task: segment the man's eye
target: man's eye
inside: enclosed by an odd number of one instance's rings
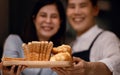
[[[85,3],[81,4],[80,5],[81,9],[82,8],[87,6],[87,4]]]

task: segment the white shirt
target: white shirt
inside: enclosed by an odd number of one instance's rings
[[[101,62],[105,63],[110,70],[112,73],[113,71],[113,75],[120,75],[120,41],[115,34],[109,31],[105,31],[97,38],[97,39],[94,43],[92,49],[91,47],[90,56],[90,61],[93,62]],[[103,30],[96,25],[95,26],[88,30],[87,32],[80,36],[76,38],[76,40],[73,44],[73,52],[79,52],[84,50],[88,50],[88,49],[90,46],[95,37],[102,31],[103,31]]]

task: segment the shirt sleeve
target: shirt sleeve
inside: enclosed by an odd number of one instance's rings
[[[17,35],[12,35],[14,34],[10,35],[9,35],[7,39],[5,41],[4,46],[3,50],[4,48],[3,52],[3,56],[11,57],[20,58],[18,57],[23,57],[22,43],[23,43],[19,36]]]
[[[102,56],[101,60],[98,61],[105,63],[103,64],[107,64],[105,65],[111,70],[109,71],[113,72],[113,75],[119,75],[120,73],[120,42],[119,38],[116,38],[118,37],[114,34],[110,32],[106,32],[102,35],[104,36],[101,36],[101,42],[103,43],[100,49],[104,52],[102,52]]]
[[[5,42],[4,47],[3,57],[4,56],[11,57],[20,58],[18,57],[23,57],[24,53],[23,55],[22,44],[23,42],[22,41],[18,35],[9,35]],[[52,75],[56,75],[53,71],[47,68],[45,69],[46,68],[41,69],[43,68],[27,68],[20,74],[23,75],[49,75],[47,74]]]

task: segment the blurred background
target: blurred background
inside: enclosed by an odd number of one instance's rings
[[[19,34],[20,34],[22,28],[25,20],[27,16],[27,14],[31,11],[31,7],[32,8],[34,4],[37,0],[0,0],[0,57],[2,54],[4,42],[8,35],[12,33]],[[119,9],[120,5],[120,0],[99,0],[98,4],[100,8],[100,12],[97,18],[97,21],[100,26],[106,29],[108,29],[113,32],[120,38],[120,32],[119,28],[120,22],[120,7]],[[67,38],[69,38],[69,40],[73,39],[74,37],[74,31],[71,30],[71,26],[70,28],[68,24],[67,29]],[[65,6],[65,0],[61,0],[64,4]]]

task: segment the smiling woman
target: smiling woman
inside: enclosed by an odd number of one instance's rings
[[[54,42],[55,46],[61,45],[57,43],[59,42],[60,43],[64,42],[59,40],[64,40],[65,38],[64,39],[66,28],[66,17],[63,5],[61,9],[61,5],[63,4],[59,3],[61,4],[57,4],[61,1],[54,0],[57,2],[55,3],[51,3],[55,1],[53,0],[48,1],[44,0],[41,0],[43,1],[39,1],[35,6],[33,9],[32,13],[31,14],[28,18],[29,18],[23,30],[23,34],[21,36],[24,42],[26,43],[30,41],[36,40],[40,40],[44,39],[43,40],[47,39],[48,40],[52,40]],[[30,35],[32,34],[33,36]]]
[[[22,57],[24,57],[24,53],[22,48],[22,44],[25,43],[27,43],[31,41],[52,41],[54,45],[54,46],[58,46],[64,43],[65,41],[66,22],[66,17],[63,5],[60,0],[39,0],[35,5],[32,12],[31,12],[25,25],[24,26],[26,27],[24,27],[21,35],[17,35],[13,34],[9,36],[8,37],[5,42],[4,47],[4,49],[3,56],[19,58]],[[29,69],[25,69],[22,73],[26,75],[49,75],[47,74],[51,75],[56,74],[53,71],[47,68],[45,69],[27,68]]]
[[[33,16],[35,25],[37,31],[38,39],[44,41],[45,40],[49,40],[49,36],[50,37],[57,33],[59,28],[60,28],[60,18],[59,14],[55,5],[47,5],[43,7],[42,6],[41,11],[40,9],[38,13],[35,18],[34,14]],[[52,11],[49,11],[50,10]]]

